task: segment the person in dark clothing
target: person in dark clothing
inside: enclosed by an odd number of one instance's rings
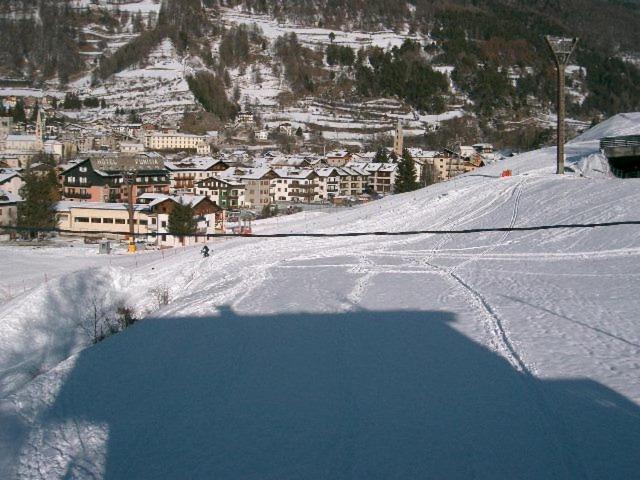
[[[201,253],[205,259],[206,258],[209,257],[209,249],[207,245],[204,245],[202,249],[201,248]]]

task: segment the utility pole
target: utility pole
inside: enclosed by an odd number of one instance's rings
[[[570,57],[575,49],[578,42],[578,38],[568,38],[549,36],[545,36],[547,43],[554,57],[557,73],[557,170],[557,174],[564,174],[564,156],[565,134],[565,69]]]
[[[135,239],[134,216],[133,188],[133,184],[135,180],[136,171],[127,171],[123,173],[123,179],[125,183],[127,192],[127,206],[129,222],[129,252],[135,252]]]

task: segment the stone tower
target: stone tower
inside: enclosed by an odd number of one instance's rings
[[[401,121],[402,120],[398,119],[394,141],[394,151],[397,156],[401,158],[403,151],[403,131]]]
[[[39,108],[37,114],[35,134],[37,141],[37,146],[40,151],[43,148],[44,144],[45,126],[46,128],[45,122],[45,118],[42,112],[42,108]]]

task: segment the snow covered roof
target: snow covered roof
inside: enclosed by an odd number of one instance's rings
[[[338,175],[337,168],[335,167],[322,167],[324,168],[319,168],[315,170],[319,177],[328,177],[333,175],[334,174]]]
[[[339,175],[361,176],[365,176],[369,173],[360,165],[349,165],[342,167],[338,168]]]
[[[17,176],[20,177],[20,173],[14,170],[1,170],[0,173],[0,184],[4,183]]]
[[[326,157],[337,158],[343,158],[349,155],[349,152],[345,150],[336,150],[338,151],[333,151],[326,154]]]
[[[214,158],[210,156],[196,156],[194,157],[188,157],[184,159],[175,161],[165,161],[165,166],[168,170],[175,171],[189,170],[192,171],[201,171],[208,170],[217,164],[222,162],[222,160]]]
[[[438,151],[432,150],[425,150],[418,148],[409,148],[408,150],[410,154],[414,159],[419,158],[432,158],[436,157],[439,153]]]
[[[238,169],[245,172],[242,173],[238,172],[238,178],[242,179],[253,180],[257,180],[262,179],[270,172],[274,172],[271,168],[265,167],[259,167],[261,168],[243,169]]]
[[[151,208],[167,200],[171,200],[177,203],[180,203],[194,207],[208,198],[207,196],[197,195],[170,195],[155,193],[146,193],[139,196],[139,200],[151,200],[148,202],[143,203]]]
[[[37,136],[33,135],[27,135],[11,134],[6,137],[6,141],[14,141],[31,142],[35,142],[39,140]]]
[[[129,205],[122,203],[87,202],[61,201],[56,204],[56,211],[61,212],[68,212],[73,209],[102,210],[122,210],[126,211]],[[137,204],[133,206],[135,211],[146,211],[149,209],[149,205]]]
[[[5,205],[10,204],[17,203],[22,201],[22,198],[18,195],[7,192],[3,190],[0,190],[0,205]]]
[[[150,137],[173,137],[192,138],[205,139],[206,137],[202,135],[189,134],[176,132],[177,133],[164,133],[154,132],[147,135]]]
[[[358,168],[367,172],[392,172],[396,170],[399,164],[393,163],[379,163],[371,162],[366,164],[360,163],[356,165],[352,164],[349,165],[350,168]]]
[[[313,169],[306,169],[284,168],[276,168],[274,170],[279,177],[287,179],[307,179],[311,176],[316,174]]]

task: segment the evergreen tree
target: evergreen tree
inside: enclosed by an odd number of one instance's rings
[[[168,222],[168,232],[173,235],[180,237],[181,241],[184,236],[196,235],[197,223],[195,219],[195,212],[192,206],[181,202],[176,204],[169,215]]]
[[[32,111],[31,117],[30,120],[32,122],[36,122],[38,117],[39,108],[39,104],[37,101]]]
[[[376,152],[375,156],[373,160],[374,163],[388,163],[389,159],[386,147],[380,147]]]
[[[59,197],[59,193],[57,177],[53,169],[44,175],[40,175],[27,171],[24,175],[24,186],[19,190],[23,200],[18,207],[18,214],[17,223],[18,227],[25,229],[24,237],[35,238],[42,232],[55,228],[57,225],[55,205]]]
[[[416,180],[416,168],[414,160],[407,149],[404,149],[402,157],[399,162],[396,176],[394,193],[401,193],[413,191],[419,188],[419,184]]]
[[[16,103],[15,107],[13,111],[13,121],[16,123],[26,123],[26,115],[23,102],[20,98]]]

